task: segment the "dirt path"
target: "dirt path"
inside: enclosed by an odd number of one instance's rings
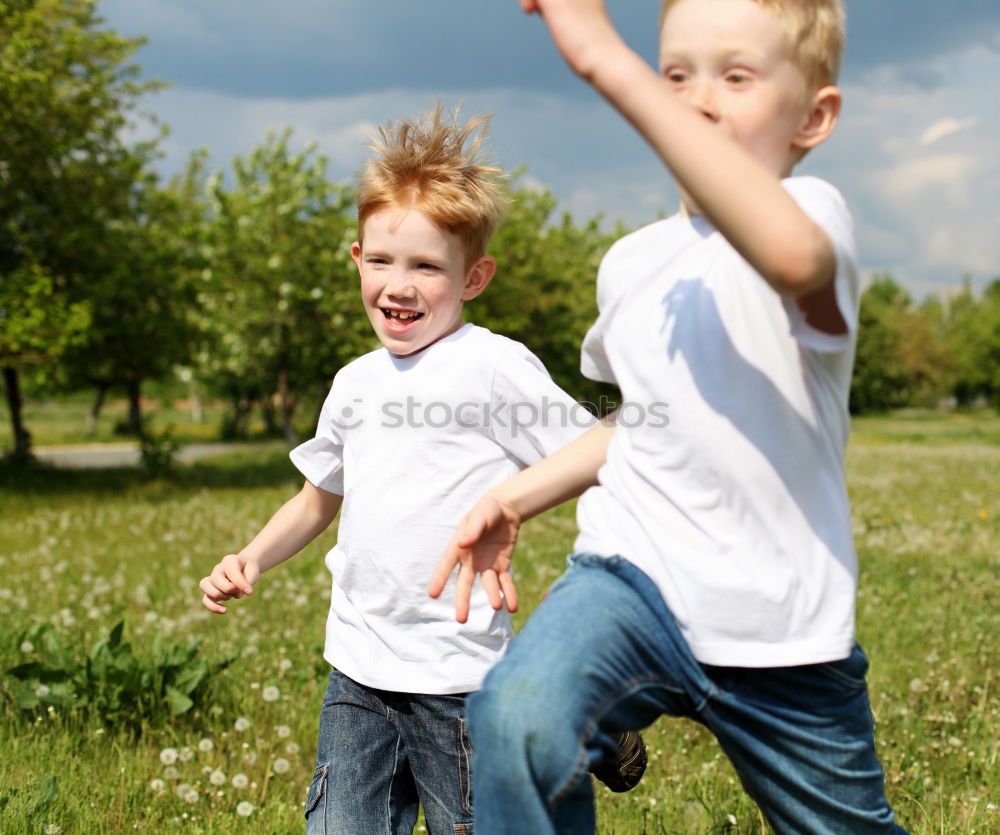
[[[140,459],[139,445],[133,441],[107,444],[86,444],[34,447],[31,452],[40,460],[62,468],[77,469],[138,466]],[[184,463],[226,453],[262,449],[281,449],[284,445],[281,441],[252,443],[194,443],[185,445],[175,454],[175,460]]]

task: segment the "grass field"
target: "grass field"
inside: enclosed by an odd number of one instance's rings
[[[301,830],[301,803],[311,773],[317,712],[326,674],[320,653],[329,583],[323,560],[332,532],[262,580],[255,598],[237,603],[225,618],[212,617],[198,605],[197,579],[222,555],[242,545],[299,482],[283,454],[263,452],[226,457],[182,468],[167,479],[149,480],[136,470],[0,472],[0,671],[41,658],[47,639],[90,648],[124,620],[124,639],[142,664],[154,665],[156,635],[169,643],[201,638],[200,657],[211,660],[239,655],[185,715],[146,722],[137,737],[76,710],[46,710],[45,696],[32,715],[14,708],[15,680],[9,671],[0,678],[0,832],[128,832],[283,833]],[[1000,833],[1000,684],[997,677],[1000,624],[1000,420],[994,415],[967,416],[920,413],[857,421],[848,464],[861,573],[857,631],[872,661],[869,684],[890,799],[910,833]],[[600,833],[755,833],[767,831],[712,738],[692,723],[662,720],[645,732],[652,761],[639,788],[623,796],[598,789]],[[518,555],[520,586],[526,615],[558,574],[576,531],[571,508],[566,507],[527,524]],[[51,622],[50,639],[31,629]]]

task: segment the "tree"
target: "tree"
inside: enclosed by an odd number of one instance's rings
[[[955,369],[953,393],[958,403],[964,406],[971,405],[980,399],[1000,409],[1000,278],[992,280],[978,301],[973,294],[970,281],[966,280],[962,291],[949,302],[944,325],[946,343],[954,360]]]
[[[567,212],[556,225],[548,223],[558,204],[550,191],[515,186],[511,192],[511,203],[490,247],[499,264],[497,274],[486,293],[469,304],[468,314],[473,321],[524,343],[543,361],[556,382],[576,398],[594,403],[614,392],[607,387],[583,378],[579,370],[580,345],[597,312],[595,291],[597,270],[601,257],[623,230],[601,231],[599,218],[592,218],[581,226],[576,226]]]
[[[95,0],[0,0],[0,278],[10,286],[28,283],[33,295],[7,311],[5,330],[37,345],[51,338],[51,348],[42,354],[4,353],[4,372],[18,454],[27,455],[30,438],[21,423],[18,372],[28,355],[51,362],[75,342],[73,334],[80,333],[90,280],[107,262],[116,223],[129,215],[133,189],[154,151],[157,140],[129,144],[121,137],[140,96],[157,83],[136,84],[139,67],[126,63],[142,40],[123,38],[111,30],[101,30]],[[62,307],[73,315],[39,315],[34,303],[44,303],[54,308]]]
[[[205,237],[206,279],[198,298],[203,327],[209,338],[198,362],[208,382],[228,395],[236,406],[237,419],[255,401],[263,406],[268,417],[287,440],[294,443],[293,415],[301,399],[316,391],[325,392],[336,369],[376,344],[358,294],[356,272],[348,250],[357,230],[352,216],[353,194],[350,188],[327,181],[325,160],[311,145],[299,154],[289,151],[290,129],[278,136],[271,133],[245,159],[238,157],[232,163],[232,187],[227,187],[219,171],[208,179],[209,219]]]

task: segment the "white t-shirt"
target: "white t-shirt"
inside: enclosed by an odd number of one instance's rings
[[[344,496],[337,543],[325,560],[334,578],[324,656],[337,670],[365,685],[386,690],[433,694],[463,693],[476,689],[511,640],[512,630],[506,610],[494,612],[477,582],[467,624],[455,622],[454,577],[439,600],[430,599],[426,591],[431,575],[462,517],[486,490],[571,441],[592,424],[594,419],[553,382],[538,359],[520,343],[469,324],[414,356],[400,359],[382,348],[361,357],[339,370],[323,407],[315,437],[291,451],[292,461],[313,485]]]
[[[842,462],[850,426],[847,405],[856,336],[859,293],[852,220],[839,191],[817,178],[796,177],[782,183],[807,214],[827,232],[837,252],[836,299],[849,333],[833,337],[809,327],[794,301],[778,295],[704,218],[675,216],[640,229],[617,242],[604,257],[598,277],[599,317],[584,339],[582,372],[592,379],[619,384],[624,399],[617,428],[596,486],[579,500],[577,551],[626,557],[653,579],[698,660],[713,665],[763,667],[815,663],[846,658],[853,644],[856,564]]]

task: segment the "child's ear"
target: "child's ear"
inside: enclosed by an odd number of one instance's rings
[[[793,145],[803,151],[811,149],[821,144],[831,135],[836,125],[840,113],[842,98],[841,91],[835,86],[829,85],[819,89],[811,98],[808,110],[799,131],[793,140]]]
[[[361,245],[356,241],[351,244],[351,256],[359,270],[361,265]]]
[[[467,275],[461,298],[464,302],[473,299],[483,292],[494,276],[497,266],[495,259],[489,256],[482,256],[471,267]]]

